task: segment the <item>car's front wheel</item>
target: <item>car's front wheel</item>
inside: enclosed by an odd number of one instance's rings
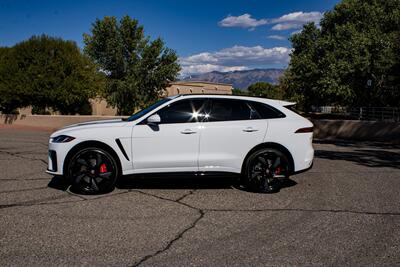
[[[118,168],[115,159],[104,149],[93,147],[85,148],[78,151],[74,154],[69,162],[67,171],[69,171],[67,175],[71,182],[72,183],[71,188],[75,192],[83,194],[96,194],[109,192],[113,190],[118,176]]]
[[[247,190],[265,193],[271,193],[279,191],[280,187],[280,181],[289,177],[289,162],[286,156],[279,150],[271,148],[264,148],[254,152],[247,158],[243,174],[243,184]]]

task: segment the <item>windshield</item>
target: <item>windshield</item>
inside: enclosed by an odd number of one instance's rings
[[[133,121],[138,119],[146,114],[150,112],[161,105],[171,100],[171,98],[165,98],[156,102],[144,109],[139,111],[128,118],[125,120],[129,121]]]

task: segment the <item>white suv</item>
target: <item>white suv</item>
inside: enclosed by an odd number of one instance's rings
[[[55,175],[62,175],[69,179],[76,191],[87,194],[111,192],[119,175],[151,173],[192,172],[203,174],[221,172],[241,174],[241,184],[249,189],[264,192],[276,191],[276,180],[287,178],[291,174],[308,169],[312,164],[314,152],[312,145],[313,127],[311,122],[287,108],[294,103],[253,97],[217,95],[180,95],[165,98],[126,119],[120,119],[82,123],[66,127],[52,134],[49,143],[49,161],[47,173]]]

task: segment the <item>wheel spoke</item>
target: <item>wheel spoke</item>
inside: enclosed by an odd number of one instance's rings
[[[103,173],[99,173],[98,176],[101,178],[106,178],[106,179],[110,178],[110,177],[112,174],[112,172],[107,172]]]
[[[100,153],[96,153],[96,167],[98,167],[102,164],[100,163],[103,163],[102,155]]]
[[[83,177],[84,182],[87,182],[85,183],[89,184],[92,182],[90,180],[92,179],[86,175]]]
[[[96,164],[97,160],[93,158],[90,158],[89,161],[89,166],[92,168],[96,167]]]
[[[76,162],[80,164],[80,165],[87,166],[88,166],[88,164],[86,160],[82,158],[78,158]]]
[[[96,191],[99,191],[99,188],[94,178],[91,178],[91,184],[92,188]]]
[[[273,164],[272,163],[272,159],[269,158],[267,161],[267,168],[270,169],[271,169],[271,168]]]
[[[272,169],[275,169],[277,167],[281,164],[281,160],[280,157],[277,157],[273,165],[272,164]]]
[[[77,176],[76,177],[75,179],[76,183],[80,183],[83,177],[86,176],[86,173],[83,173]]]
[[[253,179],[261,175],[262,173],[259,171],[253,171],[251,175],[251,179]]]
[[[260,162],[264,165],[268,164],[266,163],[268,162],[264,159],[266,158],[264,158],[260,156],[257,158],[259,162]]]
[[[267,178],[265,179],[264,179],[260,182],[262,182],[262,186],[265,188],[268,188],[266,187],[270,186],[270,184],[271,180]]]

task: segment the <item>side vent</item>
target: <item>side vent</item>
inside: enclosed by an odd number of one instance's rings
[[[122,145],[121,141],[118,139],[115,140],[118,146],[125,158],[129,161],[129,159],[127,154],[125,150]]]

